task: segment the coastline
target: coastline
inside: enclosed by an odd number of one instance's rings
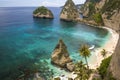
[[[105,59],[106,58],[112,55],[113,54],[117,44],[119,38],[119,34],[114,30],[107,27],[101,27],[104,29],[108,30],[110,33],[110,37],[109,41],[106,42],[102,47],[95,49],[96,50],[92,53],[96,55],[91,56],[96,58],[96,61],[94,63],[90,62],[89,63],[90,70],[91,69],[95,69],[99,67],[101,63],[104,58],[102,55],[101,56],[101,52],[104,48],[107,52],[106,56]],[[92,57],[92,59],[93,59],[93,58]]]
[[[119,35],[116,31],[106,27],[101,27],[104,29],[108,30],[110,34],[110,38],[109,41],[106,42],[102,47],[98,48],[96,48],[93,52],[93,56],[92,56],[88,59],[92,58],[90,59],[94,59],[87,62],[89,62],[88,65],[89,63],[89,68],[92,69],[97,69],[100,65],[102,61],[102,60],[105,58],[101,55],[101,52],[104,48],[107,52],[106,56],[105,59],[106,58],[112,55],[116,47],[119,37]],[[72,72],[69,72],[61,74],[61,76],[56,76],[56,77],[60,77],[62,79],[74,78],[73,79],[78,75],[72,73],[74,73],[75,72],[70,73]],[[63,78],[62,76],[63,74],[64,76]],[[95,59],[96,57],[96,61]],[[95,62],[92,62],[93,61]]]

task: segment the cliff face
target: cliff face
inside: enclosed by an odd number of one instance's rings
[[[102,13],[104,13],[102,15],[105,26],[107,26],[117,31],[119,31],[120,30],[119,26],[120,28],[120,18],[119,20],[120,16],[120,0],[111,0],[113,1],[109,0],[106,0],[106,1],[102,9]]]
[[[53,15],[53,14],[50,10],[43,6],[39,7],[33,12],[33,17],[42,18],[54,18]]]
[[[85,4],[84,5],[83,11],[83,15],[85,18],[86,19],[89,21],[89,20],[93,20],[95,22],[99,25],[101,25],[109,27],[117,31],[118,31],[120,30],[119,26],[120,28],[120,18],[119,20],[120,16],[120,5],[119,7],[120,3],[120,0],[87,0]]]
[[[112,57],[111,64],[110,62],[109,70],[112,74],[115,79],[116,77],[116,80],[120,80],[120,38],[116,47],[116,49]],[[119,37],[120,37],[120,36],[119,35]],[[109,76],[109,75],[108,74],[108,76]]]
[[[84,18],[83,19],[87,21],[86,23],[92,20],[93,21],[97,23],[99,26],[99,23],[103,23],[102,22],[104,23],[100,25],[102,25],[113,29],[119,32],[120,32],[120,0],[87,0],[84,5],[83,9],[82,10]],[[120,38],[119,40],[114,53],[112,57],[108,71],[108,77],[109,75],[110,77],[112,72],[113,77],[117,79],[115,80],[120,80]],[[106,80],[108,80],[107,78]]]
[[[79,13],[73,1],[71,0],[67,0],[67,1],[63,7],[63,8],[60,14],[60,19],[63,20],[69,21],[73,21],[80,17]]]

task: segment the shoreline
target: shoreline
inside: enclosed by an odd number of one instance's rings
[[[103,43],[103,46],[99,48],[95,48],[94,51],[91,52],[92,54],[88,59],[89,68],[92,69],[97,69],[100,65],[102,61],[104,58],[101,54],[101,52],[104,48],[107,52],[109,53],[107,53],[105,58],[106,58],[112,55],[115,49],[119,38],[119,34],[114,30],[110,28],[106,27],[102,27],[98,26],[99,27],[96,26],[92,26],[98,28],[106,29],[109,33],[109,38],[105,43],[104,45]],[[55,74],[54,73],[54,78],[59,77],[62,79],[64,79],[64,80],[69,78],[73,78],[74,79],[77,75],[73,73],[75,72],[68,72],[60,68],[56,67],[55,66],[50,64],[50,62],[52,60],[48,59],[47,61],[49,64],[48,64],[51,70],[52,69],[56,71],[58,72]]]
[[[93,56],[92,56],[88,59],[90,59],[90,58],[94,60],[89,61],[88,60],[89,68],[92,69],[97,69],[100,65],[102,61],[102,60],[105,58],[101,55],[101,52],[104,48],[107,52],[106,56],[105,59],[106,58],[112,55],[115,49],[119,38],[119,34],[114,30],[107,27],[101,27],[104,29],[108,30],[110,34],[110,38],[109,41],[106,42],[102,47],[94,49],[96,50],[94,51],[93,52]],[[72,73],[75,73],[73,72],[66,72],[68,73],[63,74],[65,73],[61,74],[65,76],[64,77],[60,76],[56,76],[56,77],[60,77],[62,79],[73,78],[74,79],[77,75]],[[94,57],[95,58],[97,59],[95,61]],[[93,61],[95,62],[93,63],[92,61]],[[98,28],[100,28],[99,26]]]
[[[110,34],[110,38],[109,41],[106,42],[102,47],[98,48],[95,49],[94,54],[96,54],[92,56],[96,57],[96,59],[95,63],[89,62],[89,65],[90,69],[95,69],[99,67],[101,63],[104,58],[102,55],[101,56],[101,52],[104,48],[107,52],[106,56],[105,59],[106,58],[112,55],[113,54],[117,44],[119,38],[119,34],[114,30],[107,27],[101,27],[104,29],[108,30]]]

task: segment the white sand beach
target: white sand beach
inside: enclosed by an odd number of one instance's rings
[[[113,54],[114,51],[117,44],[119,38],[119,34],[113,30],[109,28],[104,27],[104,29],[107,29],[110,33],[110,37],[109,41],[106,42],[103,46],[99,48],[95,48],[94,52],[92,52],[92,54],[88,60],[89,64],[89,68],[91,69],[95,69],[99,67],[100,65],[100,64],[104,58],[101,54],[101,51],[104,49],[108,52],[106,56],[107,57]],[[47,61],[50,68],[51,69],[53,69],[56,73],[55,72],[54,77],[60,77],[61,79],[62,80],[67,80],[69,78],[73,78],[73,80],[76,76],[77,75],[70,72],[68,72],[53,65],[51,65],[51,59],[47,59],[49,60],[45,60]],[[80,55],[78,54],[72,56],[76,57],[75,56],[77,55],[78,56]]]
[[[101,54],[101,51],[104,49],[108,52],[106,56],[107,57],[111,56],[113,53],[115,49],[119,38],[119,34],[113,30],[109,28],[103,27],[103,28],[108,30],[110,33],[111,34],[110,37],[109,41],[108,41],[101,47],[94,50],[96,51],[94,51],[92,56],[89,58],[93,58],[89,61],[89,65],[90,69],[95,69],[99,67],[101,63],[104,58]],[[62,74],[64,75],[64,77],[58,76],[63,80],[67,80],[67,78],[73,78],[73,79],[77,76],[75,74],[71,73],[67,72],[69,73]]]
[[[113,54],[116,47],[119,38],[119,34],[117,32],[109,28],[106,27],[103,27],[104,29],[107,29],[110,32],[111,35],[110,35],[110,39],[109,39],[110,40],[105,43],[105,45],[100,48],[95,49],[95,51],[94,51],[95,55],[92,56],[92,58],[93,59],[92,62],[89,62],[89,66],[91,69],[95,69],[98,68],[100,66],[100,64],[104,58],[105,58],[101,55],[101,51],[104,49],[107,51],[106,57],[108,57],[111,56]],[[94,57],[94,58],[93,58]],[[96,59],[95,58],[96,58]]]

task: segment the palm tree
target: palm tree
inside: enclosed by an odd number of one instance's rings
[[[101,54],[105,59],[107,52],[104,48],[101,52]]]
[[[79,50],[80,55],[85,58],[86,64],[87,64],[87,68],[89,68],[87,58],[88,57],[91,55],[90,52],[88,45],[82,45]]]
[[[89,73],[89,69],[85,67],[85,66],[81,60],[79,63],[78,61],[75,65],[75,69],[74,70],[75,74],[77,74],[77,78],[76,76],[75,80],[88,80],[89,76],[89,75],[88,71]]]

